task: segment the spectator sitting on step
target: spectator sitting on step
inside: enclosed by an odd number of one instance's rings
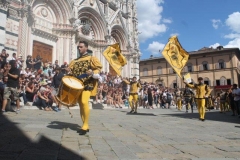
[[[18,113],[20,110],[20,105],[19,94],[16,88],[20,87],[19,86],[19,80],[20,72],[17,68],[17,66],[16,61],[12,60],[8,63],[10,64],[6,66],[4,75],[8,76],[7,87],[5,87],[4,92],[2,107],[2,111],[4,114],[8,99],[13,92],[14,97],[13,97],[16,102],[17,106],[17,108],[16,112]]]
[[[19,86],[18,91],[19,97],[23,97],[24,105],[25,106],[30,106],[30,103],[29,105],[28,101],[26,97],[26,94],[24,90],[25,90],[25,86],[26,84],[25,79],[22,81],[19,80]]]
[[[27,100],[30,102],[33,102],[33,99],[35,95],[36,95],[39,88],[37,84],[36,87],[33,82],[29,82],[26,87],[25,91]]]
[[[49,106],[50,99],[49,101],[48,97],[45,96],[45,92],[47,91],[47,82],[43,83],[42,83],[40,88],[38,92],[37,91],[37,95],[34,98],[33,106],[34,105],[35,105],[41,109],[43,108],[46,111],[52,111],[52,109],[50,105]]]

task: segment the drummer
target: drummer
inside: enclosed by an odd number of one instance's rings
[[[85,135],[88,131],[89,133],[89,118],[90,112],[88,103],[89,103],[90,96],[96,96],[97,91],[98,79],[100,79],[100,75],[99,74],[102,67],[102,65],[99,60],[95,57],[90,55],[87,53],[88,47],[88,43],[85,41],[80,41],[78,45],[78,49],[80,54],[80,57],[71,61],[69,65],[70,72],[73,76],[78,77],[81,75],[85,74],[89,75],[85,78],[83,78],[79,79],[83,82],[84,86],[84,90],[80,95],[78,99],[80,110],[80,116],[82,120],[83,124],[80,130],[78,131],[80,135]]]

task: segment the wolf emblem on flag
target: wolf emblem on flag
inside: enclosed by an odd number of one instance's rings
[[[179,76],[180,77],[182,77],[181,72],[184,67],[186,64],[189,58],[189,54],[183,49],[177,38],[177,36],[174,36],[170,38],[168,43],[166,45],[162,53],[162,54],[164,57],[175,71]]]

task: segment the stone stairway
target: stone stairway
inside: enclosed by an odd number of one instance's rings
[[[90,98],[89,103],[89,108],[92,109],[116,109],[110,106],[107,106],[107,104],[98,103],[94,103],[92,98],[91,100]],[[20,104],[20,105],[22,109],[38,109],[38,107],[34,106],[32,106],[32,102],[27,102],[31,105],[29,106],[24,105],[23,100],[22,98]],[[75,106],[69,108],[72,109],[79,109],[79,107],[77,103]],[[66,106],[62,106],[62,109],[67,109],[67,107]],[[127,109],[129,108],[124,106],[122,109]],[[53,106],[56,106],[56,104],[53,104]]]

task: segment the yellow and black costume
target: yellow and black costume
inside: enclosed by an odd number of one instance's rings
[[[89,103],[90,96],[95,96],[97,92],[98,78],[102,65],[98,59],[96,57],[92,56],[91,56],[86,53],[79,58],[71,61],[69,65],[69,67],[71,70],[72,76],[78,77],[79,76],[83,74],[86,74],[87,71],[91,69],[93,71],[93,75],[87,77],[80,80],[82,81],[84,85],[84,89],[82,93],[80,94],[78,102],[79,104],[80,110],[80,114],[83,124],[81,128],[81,129],[85,131],[89,130],[89,123],[88,125],[89,120],[89,116],[90,112],[88,103]]]
[[[142,88],[141,87],[141,84],[138,82],[137,81],[135,82],[132,81],[130,82],[126,80],[123,80],[125,83],[130,85],[129,101],[129,106],[130,104],[131,109],[130,113],[137,113],[138,99],[138,89]],[[134,102],[135,108],[133,105]]]
[[[177,109],[180,110],[182,109],[182,92],[179,90],[177,90],[175,94],[176,96],[176,101]]]
[[[203,120],[205,119],[205,98],[209,96],[210,92],[209,86],[205,84],[188,84],[186,83],[187,86],[191,88],[196,89],[196,93],[195,97],[198,109],[198,111],[200,115],[200,119]]]

